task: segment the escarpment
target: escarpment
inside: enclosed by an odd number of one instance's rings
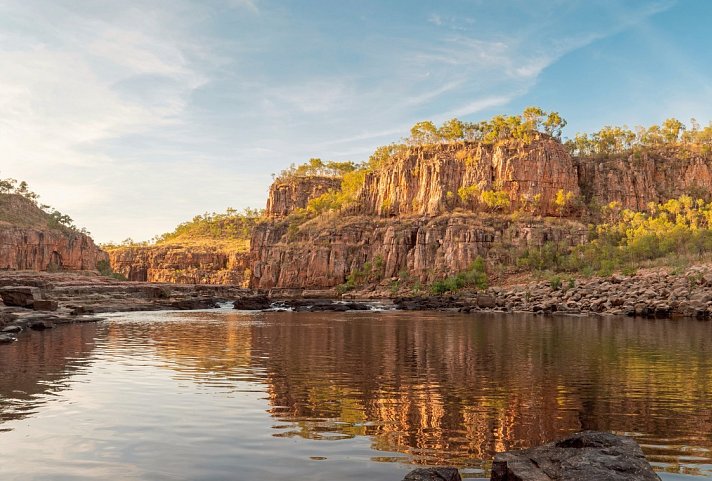
[[[473,203],[466,198],[466,192],[493,190],[505,192],[512,207],[536,201],[539,212],[545,215],[556,213],[554,199],[559,189],[579,196],[579,187],[576,165],[561,143],[551,138],[543,137],[527,146],[516,143],[507,143],[488,145],[476,142],[463,142],[446,145],[431,145],[411,147],[384,168],[367,174],[365,183],[354,209],[356,213],[385,216],[412,215],[434,215],[451,210],[456,207],[473,208]]]
[[[620,202],[623,208],[635,210],[644,210],[650,202],[662,202],[685,194],[709,200],[712,193],[712,156],[694,152],[684,148],[661,148],[655,150],[596,157],[584,157],[576,159],[580,184],[583,196],[590,204],[602,206],[612,202]]]
[[[231,253],[204,245],[138,247],[110,252],[112,268],[133,280],[160,282],[238,284],[256,288],[329,288],[342,284],[350,274],[377,265],[377,281],[384,282],[405,277],[426,284],[464,270],[479,256],[492,266],[514,268],[523,251],[550,243],[572,247],[589,241],[590,223],[596,223],[602,207],[616,200],[624,208],[642,210],[651,202],[659,202],[685,194],[708,199],[712,196],[712,156],[692,153],[683,149],[659,149],[626,154],[572,157],[560,141],[542,133],[529,142],[459,142],[401,147],[382,164],[359,170],[358,189],[341,189],[341,179],[333,176],[298,176],[277,180],[270,189],[264,219],[255,225],[241,251]]]
[[[298,233],[289,233],[289,223],[263,223],[255,229],[252,241],[253,264],[251,286],[258,288],[286,287],[295,288],[328,288],[342,283],[350,273],[359,269],[368,262],[376,263],[378,279],[397,278],[404,272],[424,283],[431,282],[444,274],[464,270],[479,256],[508,265],[513,264],[520,249],[532,246],[539,246],[548,241],[561,242],[576,245],[586,240],[587,230],[584,225],[566,220],[548,223],[540,219],[527,222],[515,222],[504,217],[483,218],[475,213],[461,213],[456,215],[444,215],[432,217],[411,217],[395,220],[356,216],[346,217],[328,224],[313,224],[304,226]]]
[[[0,270],[24,270],[47,271],[70,270],[74,271],[87,270],[95,270],[99,261],[107,260],[107,254],[97,247],[89,235],[58,225],[53,225],[48,215],[42,211],[30,200],[15,194],[0,194]]]

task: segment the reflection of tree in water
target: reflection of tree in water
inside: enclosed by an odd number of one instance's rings
[[[96,324],[67,325],[50,331],[25,333],[21,340],[10,345],[4,345],[0,350],[0,430],[4,429],[1,424],[9,420],[20,419],[33,414],[46,402],[46,395],[56,394],[67,388],[71,377],[84,369],[95,346],[94,342],[97,330]]]
[[[675,462],[683,452],[682,446],[712,447],[712,412],[711,323],[604,319],[559,319],[461,316],[456,314],[390,314],[349,316],[329,314],[267,314],[255,317],[233,316],[234,322],[168,324],[150,329],[150,339],[175,370],[206,382],[258,379],[267,383],[271,415],[288,424],[280,426],[278,436],[298,436],[314,439],[335,439],[363,435],[372,436],[374,449],[411,454],[416,462],[476,464],[499,451],[538,444],[580,429],[603,429],[640,434],[647,453],[662,462]]]

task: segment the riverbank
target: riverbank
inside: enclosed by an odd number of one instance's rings
[[[93,322],[103,319],[96,314],[110,312],[201,309],[217,307],[219,303],[243,296],[249,291],[235,286],[209,285],[163,284],[137,282],[123,282],[91,272],[62,272],[58,273],[27,271],[0,271],[0,297],[4,301],[0,305],[0,343],[13,342],[18,333],[28,329],[42,330],[51,328],[56,325],[83,322]]]

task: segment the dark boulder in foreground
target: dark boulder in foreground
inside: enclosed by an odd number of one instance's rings
[[[534,448],[497,454],[493,463],[491,481],[661,481],[653,471],[638,445],[633,439],[608,433],[587,431],[575,434],[565,439]]]
[[[271,305],[270,299],[265,295],[257,295],[255,296],[248,296],[242,297],[233,302],[234,309],[243,310],[260,310],[269,309]]]
[[[458,470],[456,468],[448,467],[442,467],[438,468],[422,468],[416,469],[407,474],[403,481],[461,481],[461,477]]]

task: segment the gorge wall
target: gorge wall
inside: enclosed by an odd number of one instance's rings
[[[89,236],[60,226],[53,226],[47,215],[28,199],[14,194],[0,194],[0,270],[33,270],[37,271],[60,270],[96,270],[99,261],[108,260],[107,254],[97,247]]]
[[[236,283],[257,288],[328,288],[343,283],[347,275],[367,263],[377,261],[385,279],[406,275],[426,283],[465,269],[480,255],[494,264],[514,265],[521,250],[553,241],[573,246],[587,241],[589,222],[595,221],[598,208],[616,200],[628,209],[643,210],[649,202],[660,202],[686,193],[708,199],[712,193],[712,157],[673,149],[642,152],[636,154],[573,158],[558,140],[542,134],[529,145],[505,142],[495,146],[471,142],[408,147],[397,153],[385,166],[366,173],[364,183],[351,206],[336,212],[327,212],[309,220],[292,214],[306,207],[310,200],[339,188],[339,180],[332,177],[299,177],[275,182],[270,189],[265,220],[253,229],[249,251],[234,256],[193,248],[175,249],[160,247],[111,254],[112,268],[133,280],[198,283]],[[483,204],[477,192],[496,191],[507,196],[509,207],[493,209]],[[577,202],[565,210],[555,204],[558,191],[569,192]]]

